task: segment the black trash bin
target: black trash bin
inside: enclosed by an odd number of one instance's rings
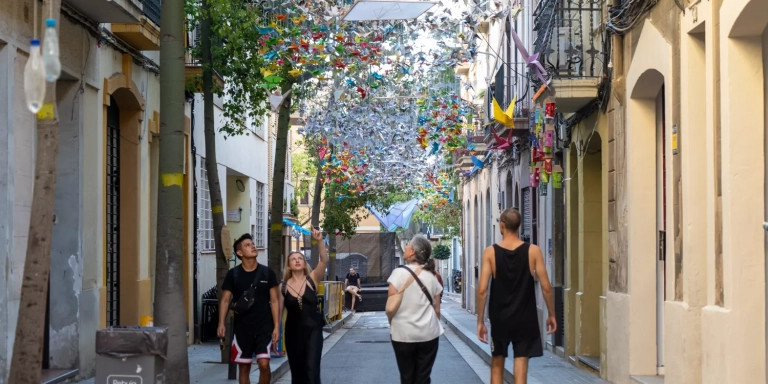
[[[96,337],[96,371],[95,384],[136,384],[165,383],[164,363],[166,358],[168,341],[167,328],[161,327],[119,326],[98,330]]]

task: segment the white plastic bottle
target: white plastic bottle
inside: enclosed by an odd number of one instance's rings
[[[44,36],[42,52],[42,59],[44,64],[46,76],[46,81],[53,82],[59,78],[61,70],[61,66],[59,54],[59,41],[56,29],[56,20],[51,18],[46,19],[46,31]]]
[[[40,50],[40,42],[37,38],[31,40],[30,54],[24,70],[24,87],[26,98],[26,103],[28,108],[31,112],[36,113],[41,109],[44,101],[46,87],[45,76],[45,70],[42,59]]]

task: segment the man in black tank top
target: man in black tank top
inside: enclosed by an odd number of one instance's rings
[[[482,256],[482,266],[477,293],[477,317],[478,337],[483,343],[488,343],[488,333],[484,319],[489,280],[491,285],[491,295],[488,309],[491,326],[491,384],[499,384],[503,383],[504,361],[507,356],[509,343],[513,344],[514,358],[514,372],[515,384],[527,384],[528,358],[544,355],[537,315],[534,274],[539,280],[549,313],[546,324],[548,334],[555,332],[557,326],[555,317],[553,292],[540,248],[520,240],[518,234],[521,221],[521,214],[515,209],[506,209],[500,216],[500,229],[503,239],[498,243],[485,249]]]

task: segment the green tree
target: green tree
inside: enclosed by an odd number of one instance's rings
[[[437,244],[433,250],[433,255],[434,259],[439,260],[445,260],[449,259],[451,255],[451,251],[449,247],[447,245],[443,244]]]
[[[224,102],[221,107],[225,120],[219,131],[227,135],[239,135],[244,133],[247,125],[259,122],[268,111],[266,107],[266,90],[257,85],[264,81],[259,69],[263,62],[253,42],[258,37],[252,26],[258,22],[258,12],[253,12],[254,6],[248,1],[234,0],[188,0],[186,9],[190,24],[200,26],[199,45],[190,46],[191,55],[198,59],[202,67],[202,78],[192,78],[187,87],[189,91],[197,92],[202,84],[204,107],[204,127],[206,152],[205,163],[208,179],[208,188],[210,196],[216,257],[216,275],[218,295],[221,296],[221,286],[229,268],[228,257],[224,252],[222,241],[222,232],[224,228],[224,213],[215,143],[217,133],[214,117],[214,94],[220,96]],[[230,348],[228,344],[222,351],[221,358],[223,363],[228,360]],[[223,87],[214,82],[215,73],[226,82]]]
[[[154,311],[154,320],[157,326],[168,327],[168,349],[165,363],[166,371],[174,373],[166,377],[169,383],[189,383],[189,371],[187,353],[187,325],[185,313],[183,277],[185,273],[183,266],[184,255],[183,220],[184,209],[182,188],[184,175],[185,143],[186,138],[184,127],[185,99],[184,88],[179,85],[184,83],[184,54],[185,50],[184,25],[185,16],[183,0],[165,0],[162,4],[161,32],[163,36],[160,51],[160,60],[162,64],[160,68],[160,149],[159,166],[160,182],[158,187],[157,238],[157,248]]]

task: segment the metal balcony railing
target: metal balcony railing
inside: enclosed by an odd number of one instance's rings
[[[536,36],[534,43],[534,52],[540,53],[539,60],[547,72],[549,78],[570,78],[601,77],[603,70],[603,57],[602,46],[603,42],[602,11],[600,0],[542,0],[534,12],[534,29]],[[531,76],[534,83],[539,81],[535,76]]]
[[[142,0],[143,8],[143,13],[153,22],[158,26],[160,26],[161,16],[161,8],[162,0]]]

